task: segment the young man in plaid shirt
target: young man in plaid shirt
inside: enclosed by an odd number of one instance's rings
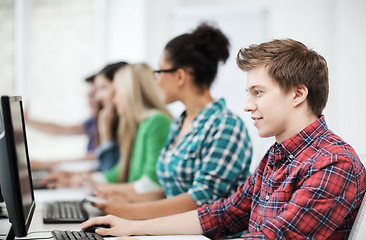
[[[325,107],[328,96],[328,72],[325,59],[299,42],[289,39],[272,41],[258,45],[252,45],[239,51],[237,61],[239,68],[248,72],[247,89],[249,96],[244,110],[250,112],[261,137],[275,136],[276,141],[268,151],[251,177],[229,198],[219,200],[210,205],[205,205],[194,211],[167,217],[144,221],[128,221],[110,216],[92,219],[81,225],[83,228],[96,224],[110,224],[111,228],[101,229],[96,233],[115,236],[149,234],[157,235],[166,234],[203,234],[214,239],[237,233],[248,229],[248,233],[241,236],[246,239],[347,239],[363,198],[366,186],[365,169],[352,147],[328,129],[322,112]]]

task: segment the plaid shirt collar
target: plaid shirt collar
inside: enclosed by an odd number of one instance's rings
[[[192,124],[193,129],[198,129],[202,127],[207,121],[207,119],[211,117],[217,110],[223,108],[226,104],[224,99],[222,97],[221,99],[212,101],[205,106],[197,115],[194,119],[193,122],[193,126]],[[178,121],[178,123],[179,129],[180,129],[186,116],[186,111],[184,111],[181,115]]]
[[[305,149],[312,144],[315,139],[328,130],[328,128],[323,115],[311,124],[295,135],[284,141],[280,143],[275,143],[268,151],[268,165],[272,166],[277,165],[275,166],[280,166],[286,162],[286,161],[291,162]]]

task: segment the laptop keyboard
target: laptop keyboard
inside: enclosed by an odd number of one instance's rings
[[[57,201],[55,202],[48,203],[45,205],[45,209],[43,218],[43,222],[46,223],[52,224],[59,223],[80,223],[86,221],[89,217],[88,213],[87,212],[80,201]]]

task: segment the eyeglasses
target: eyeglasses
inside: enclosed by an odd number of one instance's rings
[[[170,68],[172,69],[157,70],[155,70],[153,71],[156,77],[160,75],[158,74],[165,73],[170,73],[174,72],[178,70],[178,68]]]

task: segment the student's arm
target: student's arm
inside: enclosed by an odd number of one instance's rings
[[[105,203],[95,204],[94,206],[98,207],[102,211],[106,214],[112,214],[122,218],[131,219],[148,219],[171,215],[188,211],[192,210],[197,208],[198,206],[192,199],[188,193],[184,193],[171,198],[154,201],[138,203],[128,203],[127,201],[123,202],[119,199],[114,200],[110,200]]]
[[[112,227],[108,229],[99,229],[95,232],[101,235],[111,235],[120,237],[130,235],[167,235],[190,234],[195,235],[202,234],[203,232],[198,218],[198,214],[196,210],[192,211],[166,217],[153,219],[149,220],[135,221],[131,221],[123,219],[110,215],[91,219],[85,222],[80,225],[82,229],[98,224],[108,224]]]
[[[53,159],[49,161],[40,161],[34,160],[32,159],[30,163],[32,168],[32,170],[42,170],[47,169],[45,170],[50,170],[53,168],[58,164],[67,162],[84,161],[91,160],[95,160],[96,158],[95,154],[92,152],[90,152],[85,155],[85,156],[77,158],[65,159]]]
[[[107,199],[120,196],[129,202],[144,202],[153,201],[165,198],[165,193],[163,189],[162,188],[155,191],[140,194],[135,192],[134,183],[117,183],[115,184],[98,184],[98,189],[100,190],[96,193],[98,197],[104,198]]]
[[[26,118],[26,123],[38,130],[45,132],[49,134],[58,135],[78,135],[85,134],[86,130],[83,123],[79,124],[71,125],[62,125],[49,122],[44,122],[32,119]]]
[[[162,188],[158,190],[152,192],[144,193],[140,194],[135,192],[133,187],[133,191],[132,191],[128,193],[130,194],[126,195],[126,199],[132,203],[146,202],[159,200],[161,199],[165,199],[166,196],[164,191]]]

